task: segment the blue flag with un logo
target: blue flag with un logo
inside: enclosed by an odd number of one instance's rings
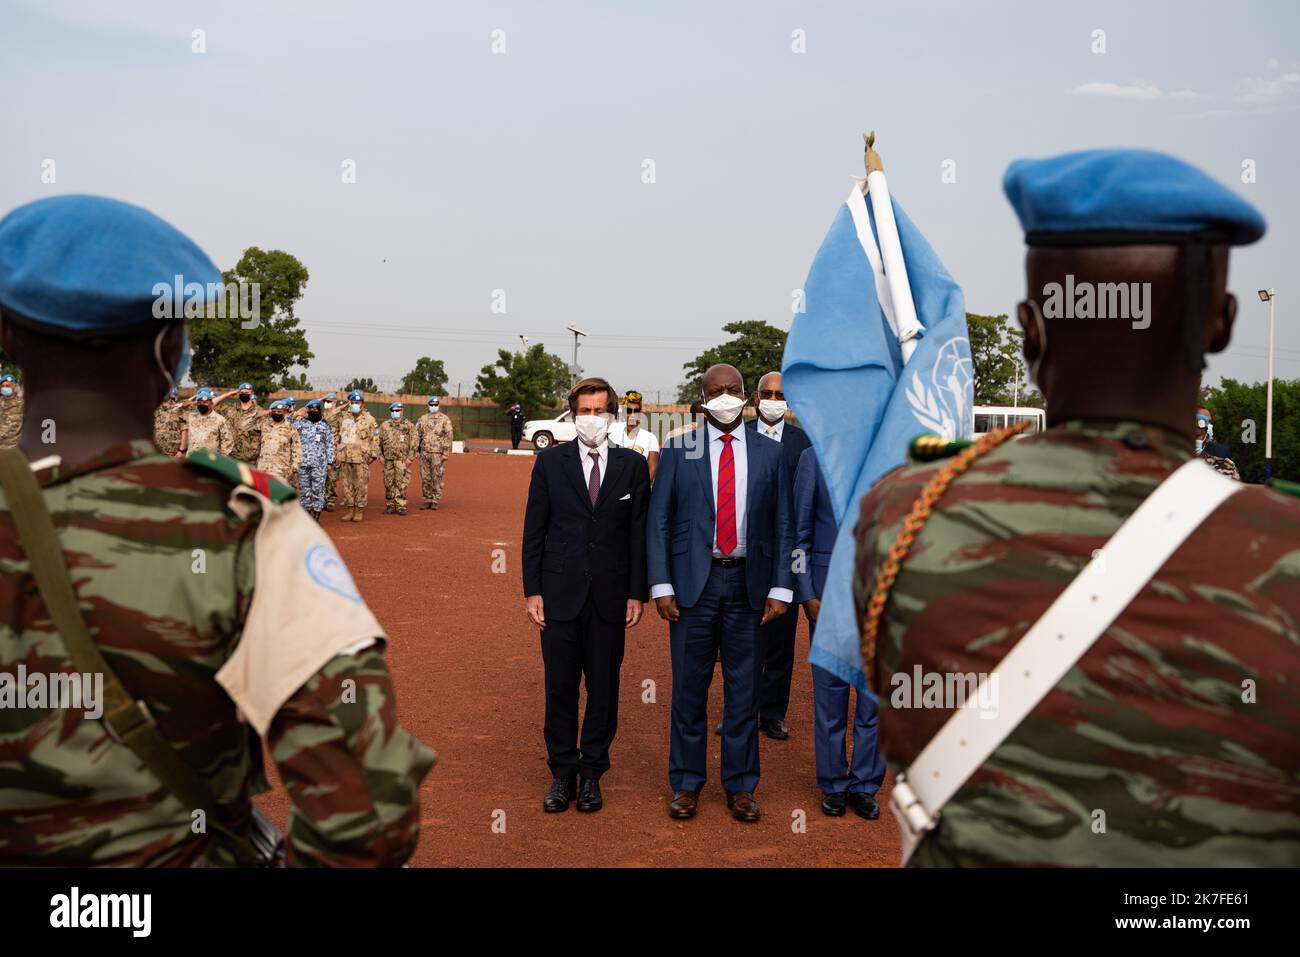
[[[857,186],[837,214],[815,258],[804,287],[803,312],[796,315],[787,341],[782,368],[784,393],[815,448],[831,497],[839,532],[824,591],[810,661],[867,691],[853,596],[855,530],[860,499],[881,476],[905,462],[910,439],[930,432],[950,438],[969,438],[973,423],[973,373],[962,292],[918,229],[895,202],[892,206],[915,311],[923,331],[906,365],[898,339],[890,288],[881,265],[874,215]]]

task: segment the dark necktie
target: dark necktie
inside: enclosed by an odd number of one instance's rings
[[[727,434],[720,437],[724,444],[720,457],[717,484],[717,497],[716,539],[719,551],[724,555],[730,555],[737,543],[735,504],[735,478],[734,455],[732,447],[734,436]]]
[[[600,462],[598,453],[594,451],[589,453],[592,463],[592,467],[589,478],[588,487],[591,503],[594,509],[598,498],[600,486]]]

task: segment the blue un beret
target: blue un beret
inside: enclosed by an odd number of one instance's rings
[[[184,299],[174,303],[170,316],[154,316],[154,306],[161,296],[155,285],[164,284],[170,296],[179,275],[181,285],[199,283],[206,303],[208,284],[223,282],[219,270],[195,243],[157,216],[137,206],[102,197],[86,195],[63,195],[35,201],[11,211],[0,223],[0,303],[9,318],[42,331],[71,338],[126,334],[182,318]]]
[[[1200,170],[1177,158],[1150,150],[1110,149],[1079,152],[1042,159],[1024,159],[1013,162],[1004,174],[1003,190],[1017,214],[1029,245],[1159,243],[1203,241],[1242,245],[1257,241],[1267,229],[1263,216],[1248,202]]]

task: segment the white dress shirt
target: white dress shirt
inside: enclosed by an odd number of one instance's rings
[[[745,445],[747,434],[742,422],[731,433],[724,433],[706,420],[713,500],[715,510],[712,549],[713,557],[746,558],[747,488],[748,457]],[[731,445],[734,463],[734,481],[736,532],[736,544],[730,555],[723,555],[717,544],[717,487],[721,456],[725,443],[721,440],[724,434],[729,434],[735,438]],[[786,588],[772,587],[767,597],[789,604],[793,601],[793,590]],[[652,599],[676,594],[670,582],[652,585],[651,594]]]
[[[773,439],[774,441],[781,442],[786,418],[782,417],[775,425],[771,425],[759,418],[756,419],[756,423],[759,434]],[[769,436],[767,431],[769,428],[774,430],[774,434]]]
[[[587,445],[579,439],[575,439],[578,448],[583,471],[584,483],[589,486],[593,464],[590,453],[595,452],[599,459],[600,467],[599,480],[602,485],[607,475],[607,467],[609,444],[607,440],[602,440],[598,447],[593,448]]]

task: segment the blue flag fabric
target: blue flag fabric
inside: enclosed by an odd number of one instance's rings
[[[973,424],[973,378],[963,293],[919,231],[895,201],[892,205],[916,312],[924,333],[906,366],[886,312],[889,293],[862,245],[876,235],[869,205],[852,196],[838,212],[814,260],[804,288],[804,312],[796,316],[788,338],[782,366],[784,392],[815,447],[830,492],[839,532],[827,578],[810,661],[868,692],[852,590],[855,551],[854,528],[860,499],[881,476],[905,462],[911,438],[930,432],[952,438],[969,437]]]

